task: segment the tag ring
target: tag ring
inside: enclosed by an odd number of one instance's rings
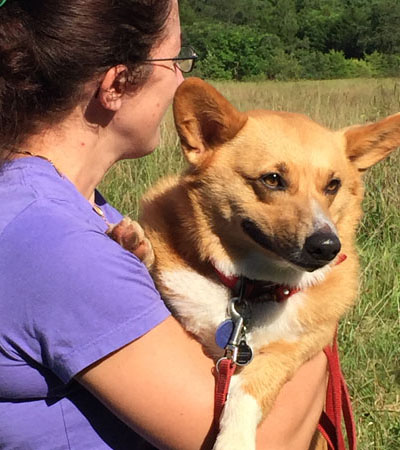
[[[215,367],[216,372],[219,374],[219,367],[220,363],[224,360],[230,360],[232,365],[233,363],[234,365],[234,363],[232,359],[225,356],[223,357],[222,357],[216,362]]]

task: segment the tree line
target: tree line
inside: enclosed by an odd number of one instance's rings
[[[185,40],[196,49],[200,57],[195,73],[205,78],[247,80],[275,79],[279,80],[398,76],[400,72],[400,0],[180,0],[181,18]]]

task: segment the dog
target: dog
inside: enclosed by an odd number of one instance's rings
[[[355,301],[358,283],[358,259],[354,243],[356,230],[362,214],[363,183],[362,176],[367,169],[387,156],[400,145],[400,113],[371,124],[353,126],[337,131],[329,130],[304,115],[264,110],[240,112],[212,86],[197,78],[189,78],[177,89],[173,106],[175,123],[188,167],[182,175],[163,179],[143,197],[140,221],[146,235],[126,221],[114,228],[114,238],[120,242],[134,240],[131,250],[140,243],[145,243],[147,263],[157,286],[169,308],[186,330],[201,342],[207,354],[217,362],[227,351],[216,344],[226,322],[229,329],[228,348],[234,332],[240,337],[235,343],[250,348],[242,367],[233,377],[228,397],[220,421],[220,428],[214,450],[254,450],[256,427],[270,411],[281,388],[304,363],[332,342],[338,322]],[[241,296],[242,306],[232,303],[232,291],[225,280],[254,280],[261,289],[259,296]],[[238,311],[243,320],[240,327],[232,318]]]

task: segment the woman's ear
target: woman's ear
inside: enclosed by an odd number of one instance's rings
[[[122,102],[122,96],[124,95],[127,78],[127,67],[123,65],[119,65],[109,69],[105,75],[100,85],[97,96],[102,106],[106,109],[114,112],[120,109]]]

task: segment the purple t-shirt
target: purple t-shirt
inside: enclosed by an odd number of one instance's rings
[[[28,156],[8,163],[0,170],[0,449],[68,450],[127,449],[138,448],[135,444],[136,435],[116,418],[73,379],[74,375],[98,360],[141,336],[166,318],[169,313],[162,302],[146,269],[139,260],[105,235],[107,225],[69,180],[59,175],[47,161]],[[97,198],[109,222],[118,222],[122,216],[97,193]]]

